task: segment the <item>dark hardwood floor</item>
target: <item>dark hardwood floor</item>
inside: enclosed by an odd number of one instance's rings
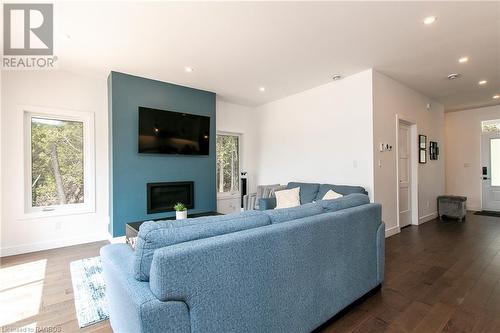
[[[320,332],[500,332],[500,218],[468,214],[465,222],[461,223],[454,220],[432,221],[417,227],[407,227],[399,234],[386,239],[386,277],[384,286],[320,328]],[[9,328],[30,327],[60,327],[62,332],[111,332],[108,321],[79,330],[76,320],[68,262],[78,259],[98,255],[99,248],[105,244],[101,242],[2,258],[0,296],[2,333]]]
[[[385,280],[381,290],[371,295],[325,327],[320,332],[500,332],[500,218],[473,215],[469,213],[464,223],[453,220],[434,220],[421,225],[404,228],[400,234],[386,239],[386,263]]]

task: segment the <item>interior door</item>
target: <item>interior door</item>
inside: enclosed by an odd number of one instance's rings
[[[411,224],[411,169],[411,147],[410,126],[400,122],[398,132],[398,165],[399,187],[399,224],[400,228]]]
[[[482,146],[481,150],[482,162],[482,210],[495,211],[500,211],[500,133],[496,132],[487,132],[482,134]]]

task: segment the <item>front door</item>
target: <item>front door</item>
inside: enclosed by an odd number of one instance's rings
[[[495,131],[491,132],[483,132],[482,137],[482,146],[481,150],[482,162],[482,210],[495,211],[500,211],[500,132]]]
[[[404,123],[400,123],[398,133],[398,161],[399,189],[399,224],[400,228],[411,224],[411,150],[410,127]]]

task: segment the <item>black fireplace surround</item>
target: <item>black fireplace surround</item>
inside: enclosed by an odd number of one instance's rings
[[[174,211],[174,205],[179,202],[184,204],[189,209],[194,208],[194,183],[191,181],[185,181],[183,182],[171,182],[149,183],[147,185],[147,213],[150,214],[165,212]]]

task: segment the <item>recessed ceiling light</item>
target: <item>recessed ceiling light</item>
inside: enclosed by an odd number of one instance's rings
[[[266,88],[262,86],[263,87],[259,87],[259,91],[261,92],[265,92]]]
[[[496,94],[498,95],[494,95],[493,98],[494,99],[499,99],[500,97],[500,95]]]
[[[187,66],[184,68],[186,72],[190,73],[194,71],[195,70],[191,67]]]
[[[430,17],[426,17],[423,21],[424,24],[427,25],[433,24],[437,19],[435,16],[428,16]]]
[[[461,74],[457,73],[453,73],[451,74],[450,74],[446,77],[450,80],[454,80],[457,79],[461,77]]]
[[[332,77],[332,79],[336,81],[337,80],[338,80],[342,79],[342,75],[340,74],[334,74]]]
[[[480,85],[485,85],[487,82],[487,80],[482,80],[477,83]]]
[[[462,57],[458,59],[459,63],[464,63],[468,62],[469,58],[468,60],[468,57]]]

